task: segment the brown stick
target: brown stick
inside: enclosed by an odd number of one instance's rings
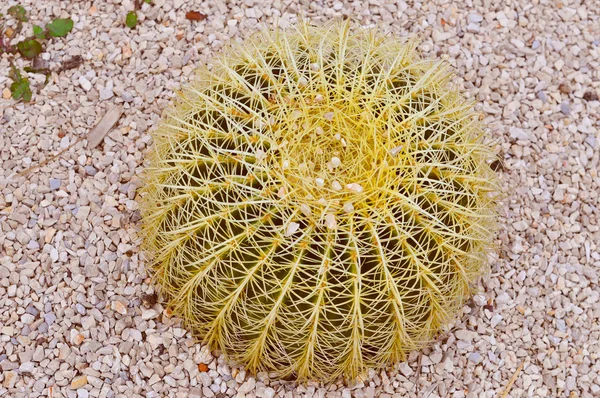
[[[511,389],[524,365],[525,361],[524,359],[516,370],[506,386],[500,396],[500,398],[506,398],[508,395]]]

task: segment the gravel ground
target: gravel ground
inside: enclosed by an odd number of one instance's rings
[[[595,1],[522,0],[516,1],[468,0],[453,6],[449,0],[415,1],[364,0],[354,2],[293,0],[216,0],[189,4],[181,0],[155,0],[138,12],[140,22],[134,31],[124,26],[125,14],[133,8],[132,0],[72,1],[23,1],[34,23],[43,24],[56,17],[72,17],[76,25],[67,38],[51,41],[42,57],[52,69],[79,54],[85,62],[77,68],[54,74],[43,89],[43,75],[29,74],[36,91],[32,103],[16,103],[10,98],[9,57],[0,56],[0,257],[0,396],[15,397],[396,397],[497,397],[584,397],[600,396],[600,304],[598,275],[600,270],[599,149],[600,101],[600,4]],[[466,95],[476,100],[489,127],[490,140],[497,143],[506,196],[499,239],[500,250],[492,265],[492,272],[461,317],[430,349],[385,372],[369,372],[364,381],[347,387],[341,382],[329,385],[270,380],[267,374],[251,375],[224,362],[223,358],[199,344],[161,307],[146,276],[136,234],[139,218],[135,197],[149,134],[180,84],[190,79],[194,66],[204,62],[230,40],[237,39],[264,25],[288,25],[299,14],[318,21],[346,15],[365,25],[377,23],[402,36],[418,33],[422,53],[445,58],[456,68]],[[100,145],[93,147],[81,139],[116,104],[124,113]],[[23,177],[15,175],[67,148],[64,153]],[[192,9],[208,15],[204,21],[190,22],[184,15]],[[5,14],[13,0],[0,4],[0,12]]]

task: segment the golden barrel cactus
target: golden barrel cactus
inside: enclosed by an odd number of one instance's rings
[[[427,345],[470,296],[474,282],[485,270],[494,230],[496,178],[489,166],[492,152],[482,141],[483,131],[476,114],[451,82],[454,77],[445,63],[421,59],[412,44],[343,21],[319,26],[303,23],[288,31],[263,31],[224,52],[211,67],[201,67],[194,82],[185,88],[156,131],[142,196],[143,232],[153,274],[168,305],[197,336],[249,370],[276,372],[278,376],[330,380],[341,375],[352,379],[371,367],[378,368],[405,358],[408,352]]]

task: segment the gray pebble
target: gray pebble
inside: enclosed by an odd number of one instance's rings
[[[28,305],[26,309],[26,313],[27,313],[34,316],[35,318],[39,313],[39,311],[31,304],[29,305]]]
[[[44,334],[48,332],[48,324],[45,322],[41,322],[43,323],[40,323],[37,329],[39,333],[40,333]]]
[[[31,250],[36,250],[40,247],[37,241],[32,239],[32,241],[31,239],[27,245],[27,248]]]
[[[129,92],[126,92],[124,91],[121,96],[124,101],[127,102],[131,102],[135,99],[134,98]]]
[[[480,353],[478,352],[474,352],[469,355],[468,359],[475,364],[479,364],[482,360],[482,357]]]
[[[469,23],[480,23],[483,19],[484,18],[480,15],[475,13],[469,13],[468,15],[468,19]]]
[[[592,135],[589,135],[584,141],[593,148],[596,148],[596,137]]]
[[[89,397],[89,393],[88,390],[82,388],[77,390],[77,398],[87,398]]]
[[[52,191],[57,190],[59,189],[61,185],[61,181],[60,179],[50,178],[49,181],[50,188]]]
[[[569,102],[565,102],[567,101],[561,103],[560,108],[561,113],[562,113],[565,115],[569,115],[570,111],[570,109]]]
[[[54,313],[49,313],[44,315],[44,319],[48,326],[51,326],[57,318],[56,317]]]
[[[35,367],[33,362],[25,362],[20,365],[19,370],[22,373],[31,373],[33,372]]]
[[[98,171],[92,166],[85,166],[85,169],[84,167],[86,174],[92,176],[96,175]]]
[[[548,102],[546,94],[543,91],[539,91],[537,94],[538,100],[539,98],[542,102],[546,103]]]
[[[84,315],[86,314],[86,310],[84,306],[82,304],[78,303],[76,305],[76,309],[79,314]]]

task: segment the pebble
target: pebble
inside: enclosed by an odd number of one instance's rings
[[[482,357],[480,353],[478,352],[474,352],[470,354],[469,355],[468,359],[475,364],[479,364],[482,360]]]
[[[50,326],[57,320],[56,315],[53,313],[46,313],[48,314],[44,314],[44,319],[46,323]]]
[[[529,136],[523,129],[515,127],[510,127],[509,132],[511,138],[526,141],[524,140],[529,140]]]
[[[492,328],[494,328],[501,322],[502,318],[503,317],[499,314],[497,314],[493,316],[490,323]]]
[[[537,98],[541,100],[543,103],[547,103],[548,101],[546,94],[542,91],[539,91],[537,94]]]
[[[70,383],[71,389],[75,390],[79,389],[84,386],[88,383],[88,380],[86,375],[76,376]]]
[[[90,81],[84,76],[80,76],[78,81],[81,87],[87,92],[91,90],[92,89],[92,85]]]
[[[127,309],[120,301],[116,300],[113,300],[111,304],[111,309],[122,315],[124,315],[127,313]]]
[[[134,100],[134,99],[133,95],[126,91],[121,94],[121,98],[126,102],[133,102]]]
[[[34,370],[35,366],[33,362],[24,362],[26,363],[22,363],[19,367],[19,372],[24,373],[32,373]]]
[[[255,379],[251,377],[245,382],[240,386],[238,387],[237,392],[242,394],[246,394],[253,390],[255,387]]]
[[[98,171],[92,166],[85,166],[85,170],[88,175],[92,176],[96,175]]]
[[[61,179],[51,178],[49,180],[50,189],[53,191],[57,190],[60,188],[61,184]]]
[[[471,23],[477,24],[483,21],[483,17],[481,15],[474,13],[469,13],[467,19],[468,17],[468,22]]]

